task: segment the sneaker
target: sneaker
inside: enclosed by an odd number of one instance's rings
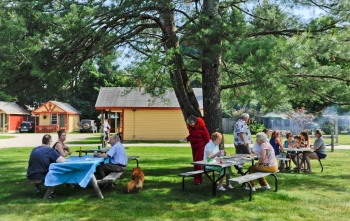
[[[250,187],[244,187],[246,188],[244,189],[249,191],[250,189]],[[252,191],[256,191],[255,187],[252,187]]]
[[[231,189],[235,188],[230,184],[226,186],[226,188]]]
[[[262,190],[266,190],[270,189],[270,186],[268,185],[264,186],[262,186],[258,189]]]
[[[222,186],[218,186],[218,190],[222,191],[226,191],[226,189]]]
[[[40,187],[36,187],[35,192],[36,190],[36,194],[37,193],[41,192],[41,188]]]

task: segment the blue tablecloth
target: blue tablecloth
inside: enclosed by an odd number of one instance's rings
[[[81,157],[76,156],[72,156],[66,159],[65,163],[54,163],[50,164],[49,171],[46,176],[44,186],[55,186],[60,185],[66,183],[73,184],[77,184],[84,188],[86,187],[94,174],[97,166],[103,162],[108,163],[108,159],[95,157],[91,155],[85,155]]]

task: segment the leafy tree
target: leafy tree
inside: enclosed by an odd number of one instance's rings
[[[190,84],[192,79],[200,79],[203,91],[204,116],[210,132],[222,131],[221,120],[222,109],[221,94],[223,90],[230,90],[225,96],[242,103],[256,99],[266,108],[270,109],[293,100],[304,102],[311,101],[325,106],[332,102],[342,106],[349,103],[346,92],[349,88],[348,62],[349,42],[348,36],[349,2],[344,0],[333,2],[323,0],[245,1],[193,0],[180,1],[166,0],[114,0],[109,4],[99,1],[83,1],[65,0],[60,2],[45,0],[38,2],[25,2],[16,0],[11,4],[7,3],[8,14],[25,15],[23,23],[27,22],[34,25],[42,24],[43,28],[36,26],[33,39],[39,41],[43,46],[38,48],[40,57],[35,57],[36,70],[47,69],[49,74],[60,66],[59,76],[70,75],[78,72],[84,62],[101,55],[106,56],[113,53],[116,48],[129,47],[133,52],[139,67],[130,69],[135,76],[149,92],[155,95],[162,93],[166,87],[173,87],[185,118],[191,114],[200,116],[199,106]],[[320,7],[326,14],[308,22],[303,21],[284,8]],[[24,47],[31,43],[26,41]],[[28,28],[28,23],[22,26]],[[336,65],[339,60],[343,62]]]

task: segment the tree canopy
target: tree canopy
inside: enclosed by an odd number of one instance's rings
[[[142,83],[147,91],[156,95],[161,94],[167,88],[173,88],[183,111],[184,118],[193,115],[201,116],[198,103],[193,93],[190,81],[195,80],[202,86],[203,94],[204,117],[210,132],[221,131],[222,99],[226,102],[233,100],[243,104],[256,100],[267,110],[286,103],[301,106],[321,108],[330,104],[349,105],[349,100],[345,91],[349,90],[349,51],[350,47],[349,30],[350,2],[345,0],[285,0],[281,1],[267,0],[185,0],[181,1],[169,0],[150,0],[76,1],[72,0],[52,1],[47,0],[28,2],[16,0],[1,2],[2,14],[1,29],[4,34],[1,38],[4,43],[0,48],[1,63],[0,68],[3,77],[0,83],[1,92],[0,96],[5,97],[14,93],[21,94],[34,94],[39,89],[51,88],[60,90],[66,82],[75,78],[79,74],[92,74],[81,70],[85,62],[114,54],[118,50],[127,50],[128,56],[134,57],[135,61],[127,70],[133,85]],[[306,21],[294,10],[311,10],[315,8],[321,9],[322,14]],[[20,87],[15,86],[17,82],[22,82]]]

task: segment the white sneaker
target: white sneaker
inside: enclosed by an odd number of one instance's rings
[[[234,187],[230,184],[225,186],[229,189],[233,189]]]
[[[262,186],[258,189],[264,190],[266,190],[270,189],[270,186],[268,185],[264,186]]]
[[[226,189],[222,186],[218,186],[217,190],[218,189],[220,191],[226,191]]]
[[[250,187],[244,187],[246,188],[244,189],[249,191],[250,189]],[[256,191],[255,187],[252,187],[252,191]]]

